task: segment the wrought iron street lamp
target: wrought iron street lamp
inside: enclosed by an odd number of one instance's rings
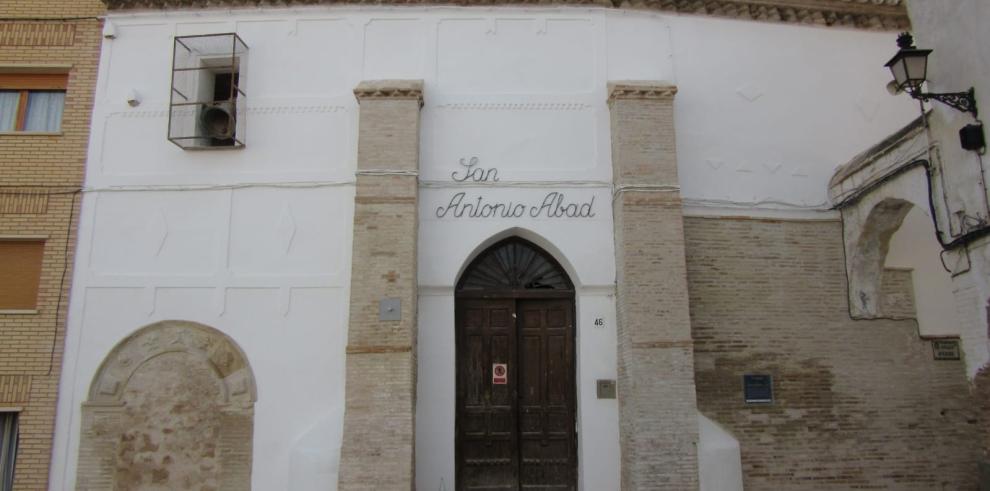
[[[974,89],[971,87],[968,91],[948,93],[933,93],[923,92],[922,85],[927,79],[927,58],[933,50],[927,49],[919,49],[914,46],[913,36],[906,32],[899,35],[897,41],[899,49],[896,55],[887,62],[885,66],[889,68],[894,76],[894,81],[888,86],[893,93],[906,92],[914,98],[925,102],[935,100],[964,112],[969,112],[976,119],[978,115]]]
[[[941,93],[924,92],[922,86],[927,78],[927,59],[933,50],[916,48],[911,33],[903,32],[897,38],[899,50],[886,64],[894,76],[894,80],[887,85],[892,94],[905,92],[915,99],[925,102],[935,100],[961,111],[970,113],[978,123],[967,125],[960,130],[960,143],[963,149],[983,153],[986,148],[982,122],[978,118],[978,111],[975,96],[975,91],[972,87],[963,92]]]

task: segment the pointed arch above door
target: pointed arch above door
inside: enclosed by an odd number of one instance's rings
[[[477,256],[465,270],[457,284],[456,291],[459,296],[491,295],[506,296],[527,296],[526,292],[544,294],[550,292],[558,292],[573,296],[574,286],[567,273],[558,261],[540,247],[522,238],[513,236],[496,243]]]

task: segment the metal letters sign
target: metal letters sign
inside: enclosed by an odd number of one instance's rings
[[[944,340],[933,340],[932,344],[935,360],[960,360],[960,349],[958,340],[954,339],[948,339]]]
[[[570,201],[562,191],[547,192],[539,202],[493,201],[482,195],[471,195],[466,192],[458,192],[451,196],[446,206],[436,207],[435,214],[437,218],[520,218],[526,217],[535,218],[591,218],[597,216],[593,209],[595,197],[583,202]],[[454,182],[495,183],[500,181],[497,168],[480,168],[478,157],[460,158],[460,165],[466,168],[461,172],[455,171],[451,173],[451,178]]]
[[[470,159],[460,158],[459,164],[467,168],[461,177],[457,171],[451,174],[452,180],[456,182],[464,182],[468,181],[477,182],[499,182],[498,173],[496,168],[485,169],[478,166],[479,162],[478,157],[471,157]]]
[[[492,381],[493,385],[507,385],[507,364],[503,363],[494,363],[492,371]]]

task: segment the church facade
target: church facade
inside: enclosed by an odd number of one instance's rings
[[[828,189],[836,167],[915,119],[918,107],[884,92],[896,32],[910,23],[900,2],[809,1],[551,5],[394,6],[308,2],[110,2],[105,24],[80,220],[50,484],[53,489],[585,489],[918,489],[975,487],[982,453],[965,356],[936,356],[935,344],[959,340],[959,326],[921,319],[946,303],[942,296],[920,307],[918,272],[939,258],[906,252],[876,268],[878,316],[856,316],[842,218]]]

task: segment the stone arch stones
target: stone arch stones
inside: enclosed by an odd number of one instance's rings
[[[901,226],[907,214],[916,206],[923,210],[930,209],[925,199],[928,195],[929,143],[924,131],[923,120],[919,118],[910,124],[839,168],[831,179],[828,192],[832,204],[842,215],[850,314],[855,319],[871,319],[886,316],[881,307],[882,281],[885,261],[892,236]]]
[[[208,326],[186,321],[163,321],[142,328],[116,345],[97,370],[82,410],[82,424],[76,490],[159,488],[163,489],[250,490],[253,425],[253,405],[256,400],[254,377],[245,355],[228,336]]]
[[[859,225],[858,236],[848,238],[852,243],[848,245],[847,258],[847,269],[849,280],[850,309],[856,318],[872,318],[882,315],[881,304],[882,278],[891,238],[901,226],[906,216],[914,206],[911,202],[897,198],[888,197],[874,205]]]

